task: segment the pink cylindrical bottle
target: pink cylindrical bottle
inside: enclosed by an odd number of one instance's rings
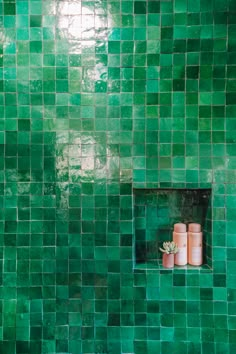
[[[188,264],[187,263],[187,238],[186,225],[183,223],[176,223],[175,225],[174,223],[173,240],[178,246],[179,251],[175,255],[175,264],[180,266]]]
[[[188,226],[188,263],[191,265],[198,266],[202,265],[203,261],[202,249],[202,238],[201,225],[196,223],[190,223]]]

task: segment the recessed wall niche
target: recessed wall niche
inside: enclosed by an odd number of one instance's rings
[[[200,268],[207,269],[212,267],[212,222],[211,189],[134,189],[134,227],[135,231],[134,242],[134,266],[139,269],[146,268],[161,268],[161,264],[162,254],[159,249],[162,245],[164,241],[172,240],[173,225],[178,222],[182,222],[187,224],[191,222],[196,222],[202,224],[203,236],[203,266]]]

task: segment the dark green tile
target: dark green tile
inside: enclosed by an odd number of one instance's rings
[[[16,353],[83,352],[141,353],[174,352],[179,353],[234,352],[235,275],[234,207],[235,201],[235,75],[235,1],[138,1],[84,2],[79,5],[58,3],[57,8],[45,1],[9,1],[0,2],[5,43],[0,44],[0,65],[3,69],[0,78],[0,231],[0,249],[2,329],[0,351],[8,354]],[[160,216],[156,210],[164,201],[148,199],[149,215],[141,204],[138,208],[139,218],[132,211],[133,187],[150,190],[159,188],[180,189],[212,188],[212,208],[207,211],[205,239],[206,264],[213,268],[161,270],[156,260],[151,264],[144,264],[134,271],[134,236],[138,238],[136,252],[155,258],[156,242],[155,222],[164,223],[160,237],[169,233],[168,213],[164,207]],[[199,213],[199,199],[184,212]],[[176,219],[179,208],[174,208]]]

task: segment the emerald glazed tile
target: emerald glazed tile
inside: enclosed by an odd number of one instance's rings
[[[0,45],[0,156],[0,268],[2,272],[0,293],[2,316],[0,351],[6,353],[115,353],[167,353],[234,352],[235,277],[234,272],[235,244],[233,237],[235,226],[235,118],[235,1],[133,1],[68,2],[24,1],[9,0],[0,3],[1,20],[4,41]],[[187,216],[191,209],[194,217],[205,217],[204,246],[206,268],[161,270],[156,256],[158,251],[156,224],[161,225],[159,238],[171,237],[169,218],[179,219],[181,200],[189,188],[193,193],[197,188],[213,190],[207,208],[198,208],[205,202],[197,198],[184,211]],[[160,187],[170,193],[171,188],[181,194],[175,205],[165,205],[166,199],[154,198]],[[153,263],[135,264],[137,254],[142,260],[147,254]],[[133,187],[145,198],[136,203]]]

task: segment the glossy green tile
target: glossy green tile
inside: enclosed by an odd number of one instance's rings
[[[0,332],[0,351],[7,353],[124,353],[166,353],[235,352],[233,315],[235,311],[234,243],[235,165],[235,30],[234,1],[127,1],[75,2],[17,1],[9,0],[0,3],[4,41],[0,45],[0,165],[0,266],[2,270],[0,294],[2,317]],[[137,189],[180,188],[212,188],[212,208],[206,218],[209,231],[206,236],[207,262],[213,269],[177,269],[163,272],[156,264],[152,269],[146,265],[134,270],[134,237],[138,239],[136,252],[142,256],[146,253],[155,258],[155,222],[163,222],[162,238],[167,232],[169,214],[159,215],[154,199],[145,201],[151,211],[145,215],[142,204],[133,210],[133,187]]]

